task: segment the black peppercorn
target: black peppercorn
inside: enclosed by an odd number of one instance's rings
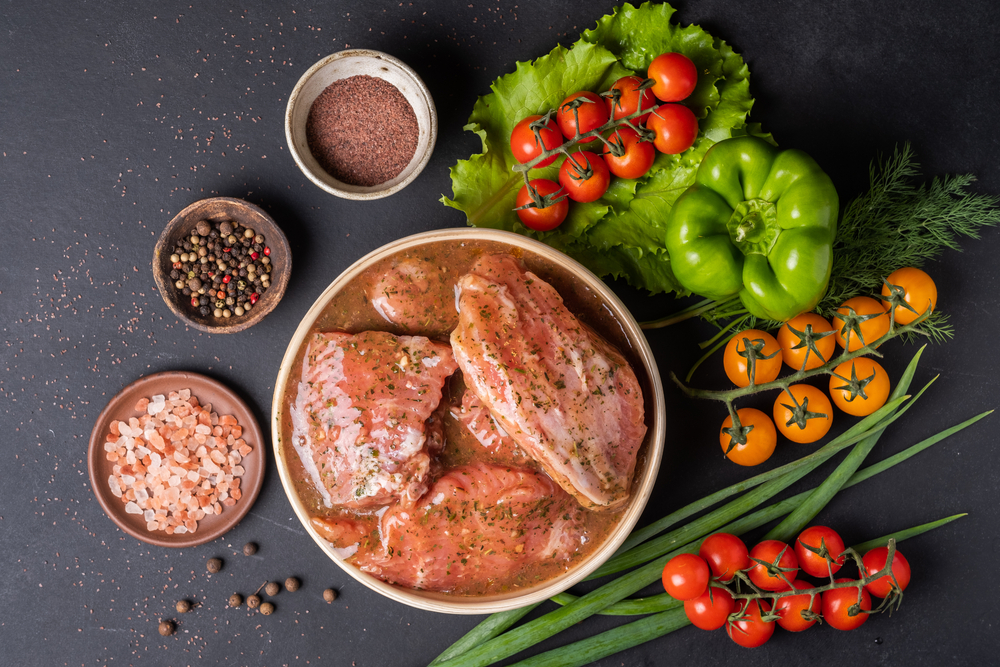
[[[202,317],[206,317],[212,312],[210,308],[206,305],[203,305],[199,307],[199,313]]]
[[[189,287],[185,286],[181,291],[183,295],[188,296],[190,296],[191,292],[191,290]]]
[[[192,251],[193,245],[189,240],[185,240],[187,241],[184,241],[183,246],[184,250],[188,251]]]
[[[206,565],[208,572],[212,573],[216,573],[220,571],[224,562],[218,558],[212,558],[207,561]]]

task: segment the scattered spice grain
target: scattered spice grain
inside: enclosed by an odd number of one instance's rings
[[[179,600],[175,606],[176,611],[181,614],[186,613],[190,611],[192,607],[191,603],[187,600]]]
[[[273,596],[277,595],[280,591],[280,585],[276,582],[268,582],[264,588],[265,592],[268,596]]]
[[[337,598],[337,591],[331,588],[323,590],[323,596],[324,600],[328,603],[334,602]]]
[[[295,577],[288,577],[284,583],[285,589],[291,592],[297,591],[300,587],[300,581]]]
[[[175,625],[173,621],[169,620],[164,620],[159,623],[158,630],[160,635],[165,637],[172,635],[175,631]]]
[[[260,612],[265,615],[269,615],[273,613],[275,609],[275,607],[272,603],[268,602],[263,602],[260,606]]]
[[[419,134],[417,119],[411,105],[396,87],[383,79],[366,75],[357,75],[334,81],[318,96],[311,106],[306,127],[306,133],[309,149],[322,168],[335,178],[346,184],[370,187],[389,181],[399,175],[409,163],[415,152]]]
[[[243,554],[246,556],[252,556],[256,554],[258,550],[258,544],[251,542],[249,542],[243,546]]]
[[[211,558],[206,562],[207,569],[209,573],[217,573],[221,570],[223,563],[222,559],[216,558]]]

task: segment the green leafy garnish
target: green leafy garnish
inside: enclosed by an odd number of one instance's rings
[[[747,66],[728,44],[696,26],[680,26],[671,20],[675,11],[669,4],[646,3],[637,8],[627,3],[602,19],[569,49],[560,46],[533,62],[517,62],[516,71],[497,79],[491,87],[493,92],[478,99],[465,129],[477,133],[482,141],[483,152],[459,162],[451,170],[453,195],[441,201],[464,212],[471,226],[502,229],[532,236],[572,256],[598,274],[625,278],[634,286],[653,292],[687,293],[674,279],[664,245],[662,223],[673,202],[692,182],[704,153],[715,143],[732,136],[750,133],[763,136],[758,127],[745,124],[754,99],[750,96]],[[693,94],[684,102],[699,119],[700,134],[692,147],[680,155],[658,154],[651,171],[640,180],[614,178],[606,194],[593,203],[573,203],[566,221],[552,232],[534,232],[523,226],[514,211],[516,195],[523,183],[509,145],[511,130],[522,118],[554,109],[571,93],[582,90],[604,92],[621,76],[643,75],[652,59],[664,52],[681,52],[697,65],[700,79]],[[532,171],[532,177],[557,179],[558,164]]]

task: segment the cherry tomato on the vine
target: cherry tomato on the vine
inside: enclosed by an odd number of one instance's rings
[[[833,628],[846,631],[856,629],[865,623],[869,615],[863,612],[871,609],[871,599],[869,593],[862,586],[860,606],[861,611],[854,616],[850,616],[849,611],[858,601],[858,589],[854,587],[846,587],[825,591],[822,595],[822,615],[825,622]],[[846,578],[835,579],[835,583],[843,583],[853,580]]]
[[[832,426],[833,409],[829,398],[819,389],[811,385],[796,384],[781,392],[776,398],[773,409],[774,420],[777,428],[786,438],[797,443],[812,443],[824,437]]]
[[[609,115],[615,120],[626,117],[641,110],[651,110],[656,106],[657,102],[655,97],[650,88],[641,91],[637,89],[643,81],[639,76],[627,76],[619,79],[604,96]],[[636,124],[645,124],[649,116],[649,112],[636,117],[630,121]],[[616,102],[612,93],[616,90],[621,92]]]
[[[754,566],[748,572],[749,578],[757,587],[767,591],[783,591],[789,589],[789,582],[794,581],[798,573],[798,562],[793,548],[782,541],[776,540],[766,540],[759,543],[752,548],[749,555]],[[773,575],[768,571],[775,567],[777,571]]]
[[[782,350],[783,361],[794,370],[812,370],[831,360],[836,350],[836,341],[833,334],[813,339],[813,350],[808,346],[802,336],[794,333],[792,329],[804,335],[809,331],[815,336],[825,332],[834,332],[833,328],[826,319],[815,313],[803,313],[786,322],[779,330],[776,338]]]
[[[848,351],[854,351],[879,339],[889,331],[890,321],[888,314],[883,307],[880,301],[870,297],[859,296],[848,299],[837,310],[832,323],[836,331],[835,336],[837,343],[842,347],[848,347]],[[848,332],[844,332],[845,320],[853,311],[856,316],[873,316],[857,323],[855,327],[851,327]],[[846,341],[848,334],[850,339],[849,348]]]
[[[665,590],[670,596],[682,601],[691,600],[702,595],[707,589],[710,577],[710,570],[707,562],[698,555],[685,553],[674,557],[665,564],[662,575],[662,582]]]
[[[602,98],[598,95],[589,91],[580,91],[565,98],[557,110],[556,121],[563,135],[568,139],[573,139],[579,134],[584,134],[604,125],[609,119],[608,110]],[[576,103],[577,99],[582,102]]]
[[[562,164],[559,171],[559,182],[563,187],[570,199],[579,202],[590,202],[599,199],[608,189],[610,182],[610,173],[604,160],[595,153],[587,151],[580,151],[569,156]]]
[[[693,145],[699,130],[698,121],[694,114],[688,107],[678,104],[665,104],[656,108],[649,117],[646,124],[648,128],[655,132],[654,146],[659,152],[667,154],[678,154],[684,152]]]
[[[548,231],[557,227],[562,223],[568,213],[568,198],[559,194],[561,189],[559,184],[547,179],[534,179],[521,188],[516,198],[516,206],[520,207],[532,202],[529,186],[543,196],[551,195],[555,197],[563,196],[559,200],[544,208],[530,207],[517,210],[518,217],[526,227],[538,231]]]
[[[764,621],[761,613],[770,611],[770,605],[764,600],[754,600],[740,600],[738,607],[741,617],[737,620],[726,625],[727,633],[733,641],[741,646],[749,648],[759,647],[768,641],[774,633],[775,622],[771,621]]]
[[[705,538],[699,549],[699,554],[709,565],[713,576],[717,578],[724,583],[731,581],[737,572],[748,568],[750,564],[748,549],[742,540],[737,536],[726,533],[717,533]]]
[[[648,172],[652,165],[655,158],[655,149],[651,143],[640,140],[639,134],[633,129],[626,127],[619,127],[608,137],[608,141],[620,147],[625,153],[620,156],[613,155],[609,146],[605,145],[602,154],[611,173],[621,178],[632,179],[640,178]]]
[[[727,344],[724,353],[724,369],[729,378],[738,388],[750,385],[749,349],[755,350],[754,375],[754,384],[759,385],[775,380],[780,373],[782,361],[779,343],[768,333],[754,328],[738,332]]]
[[[511,134],[510,144],[512,153],[517,161],[522,164],[527,163],[541,154],[544,149],[550,150],[559,146],[563,143],[564,139],[554,120],[550,118],[546,124],[539,131],[543,143],[539,145],[536,136],[530,126],[533,122],[541,120],[543,116],[533,115],[525,118],[516,125]],[[552,164],[556,159],[558,155],[553,155],[538,163],[535,168],[541,168]]]
[[[775,604],[774,612],[780,617],[776,623],[784,629],[793,632],[799,632],[810,628],[817,622],[816,618],[805,618],[802,614],[803,612],[812,613],[818,615],[821,609],[821,595],[801,594],[803,595],[792,595],[780,598]],[[813,585],[801,580],[793,580],[793,586],[797,589],[810,589]]]
[[[737,464],[744,466],[753,466],[764,462],[772,455],[776,446],[777,436],[773,423],[767,415],[759,410],[752,408],[742,408],[736,411],[744,431],[745,443],[732,446],[734,439],[731,431],[733,424],[731,415],[725,419],[720,430],[720,443],[727,458]]]
[[[888,547],[876,547],[865,554],[862,559],[866,572],[866,576],[873,576],[885,567],[888,555]],[[905,590],[909,583],[911,576],[910,566],[906,558],[897,550],[894,555],[891,571],[899,586],[899,592]],[[873,595],[880,598],[886,598],[894,587],[892,579],[889,575],[885,575],[865,585],[866,590]]]
[[[830,576],[830,570],[835,574],[842,567],[846,557],[842,555],[845,549],[844,541],[834,529],[825,526],[815,525],[807,528],[800,533],[795,543],[795,551],[800,568],[808,575],[819,578]],[[818,550],[825,548],[833,560],[829,565],[826,558],[805,547],[811,547]]]
[[[935,282],[926,272],[914,267],[904,267],[893,272],[886,280],[889,285],[883,284],[882,295],[888,298],[893,294],[890,285],[901,289],[903,301],[909,308],[903,305],[897,305],[894,309],[894,316],[897,323],[905,325],[910,323],[929,309],[933,311],[936,306],[937,298],[937,290]],[[888,310],[890,305],[888,301],[883,301],[883,306]]]
[[[883,367],[877,362],[867,357],[859,357],[836,366],[830,378],[830,394],[837,407],[845,413],[855,416],[868,416],[884,405],[890,393],[890,381]]]
[[[647,76],[655,81],[652,91],[659,100],[666,102],[675,102],[685,99],[691,95],[697,83],[698,74],[696,66],[689,58],[679,53],[666,53],[658,56],[652,61],[647,70]]]
[[[735,600],[726,588],[710,588],[700,596],[691,600],[684,601],[685,614],[692,624],[703,630],[716,630],[726,624],[728,617],[734,610],[736,606]]]

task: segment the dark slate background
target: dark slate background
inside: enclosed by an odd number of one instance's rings
[[[0,325],[0,415],[4,436],[0,451],[0,663],[7,665],[423,665],[481,619],[421,612],[381,598],[348,577],[322,555],[297,522],[272,466],[258,501],[239,527],[213,543],[182,551],[149,547],[120,532],[102,512],[89,487],[85,461],[87,438],[97,413],[120,388],[148,372],[176,369],[204,372],[240,391],[265,425],[279,361],[297,323],[322,289],[357,257],[407,234],[466,224],[462,215],[437,201],[450,190],[448,167],[478,149],[478,138],[461,130],[473,104],[495,78],[577,36],[615,3],[489,1],[216,3],[6,2],[0,3]],[[863,191],[871,159],[910,140],[928,175],[973,172],[978,192],[1000,195],[1000,104],[1000,5],[984,0],[933,2],[693,0],[678,3],[680,22],[700,24],[742,52],[752,71],[753,114],[784,146],[806,149],[829,171],[845,201]],[[994,663],[1000,612],[992,563],[999,523],[995,416],[913,460],[839,496],[820,517],[853,543],[962,511],[970,516],[902,546],[916,572],[900,613],[875,617],[853,634],[818,627],[801,636],[780,631],[766,647],[752,651],[737,647],[723,635],[688,628],[598,663],[604,665],[721,664],[808,664],[830,656],[868,666]],[[364,203],[339,200],[320,191],[298,171],[285,146],[282,111],[298,77],[319,58],[349,46],[384,50],[408,62],[428,82],[441,116],[437,150],[425,171],[410,187],[386,200]],[[283,303],[260,325],[234,336],[211,336],[186,328],[173,317],[153,288],[151,250],[162,226],[185,205],[212,194],[246,198],[270,212],[290,238],[296,267]],[[916,411],[890,430],[872,456],[882,457],[999,402],[996,325],[1000,231],[990,230],[929,267],[958,334],[951,344],[929,347],[915,381],[941,376]],[[684,400],[668,383],[670,435],[646,521],[748,474],[720,458],[715,434],[723,408]],[[649,334],[663,373],[686,370],[711,329],[691,323]],[[303,580],[303,591],[281,595],[271,618],[224,609],[228,594],[294,574]],[[677,308],[670,297],[650,298],[615,284],[640,321]],[[202,605],[180,619],[178,634],[161,639],[155,628],[182,596]],[[543,645],[550,648],[616,624],[617,620],[591,619]],[[896,375],[916,348],[887,344],[885,365]],[[213,555],[227,558],[225,571],[209,579],[203,561]],[[327,585],[341,589],[341,599],[328,606],[318,596]],[[785,443],[768,466],[806,451]],[[700,375],[701,385],[722,385],[722,373],[710,368]],[[253,559],[235,554],[248,539],[262,547]]]

